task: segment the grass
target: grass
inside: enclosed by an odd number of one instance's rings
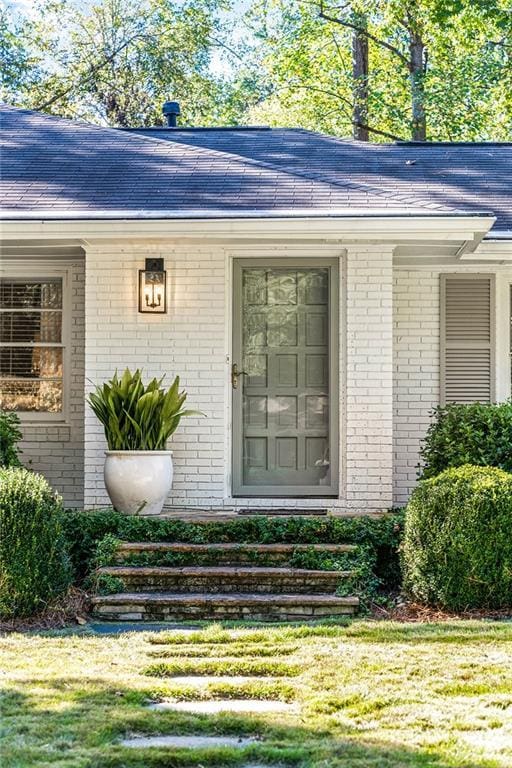
[[[297,665],[291,665],[284,662],[266,661],[250,658],[249,659],[230,658],[229,647],[227,651],[228,658],[224,660],[203,660],[191,661],[163,662],[151,665],[144,670],[145,674],[156,677],[168,677],[188,675],[209,676],[246,676],[265,677],[294,676],[300,674],[301,668]]]
[[[0,761],[2,768],[165,768],[229,768],[254,763],[271,766],[306,768],[504,768],[512,765],[512,623],[461,621],[432,624],[400,624],[388,622],[355,621],[347,624],[246,629],[211,626],[195,633],[138,633],[109,636],[94,636],[86,629],[75,632],[15,634],[0,638],[2,702]],[[166,697],[184,700],[194,698],[261,698],[299,702],[301,715],[290,713],[260,715],[194,715],[181,712],[147,710],[146,703]],[[127,734],[169,734],[254,735],[259,741],[243,751],[225,748],[198,751],[154,749],[139,752],[121,747],[118,740]],[[171,677],[152,677],[144,672],[155,662],[154,651],[166,651],[166,666],[182,672],[231,669],[232,674],[264,669],[275,676],[235,684],[223,679],[200,686],[196,696],[194,687],[178,685]],[[276,649],[277,660],[258,657],[258,645]],[[282,676],[284,664],[301,673],[295,677]]]
[[[215,645],[210,647],[203,644],[198,646],[190,645],[183,645],[179,647],[164,648],[159,650],[149,651],[149,656],[156,658],[177,658],[181,657],[186,658],[208,658],[213,657],[217,658],[219,654],[219,648]],[[273,644],[266,644],[262,643],[261,645],[252,644],[250,648],[250,655],[253,657],[266,657],[285,656],[297,651],[297,645]],[[234,642],[229,644],[229,658],[241,657],[245,657],[249,656],[247,644]]]

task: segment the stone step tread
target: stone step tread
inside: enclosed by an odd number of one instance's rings
[[[187,552],[205,553],[219,551],[246,551],[264,554],[283,554],[309,550],[333,553],[353,552],[357,549],[357,545],[351,544],[296,544],[282,543],[260,544],[219,543],[195,544],[176,542],[120,542],[117,549],[117,553],[132,552],[169,552],[182,553]]]
[[[196,578],[203,577],[214,578],[239,577],[295,577],[299,579],[307,578],[313,580],[335,580],[352,576],[355,572],[348,570],[313,570],[298,568],[284,567],[232,566],[182,566],[178,567],[156,566],[131,566],[116,565],[99,567],[96,573],[120,577],[138,576],[157,577],[175,577],[179,576]]]
[[[359,603],[359,598],[355,596],[348,596],[344,597],[327,594],[317,594],[313,595],[301,594],[221,593],[187,593],[151,592],[147,593],[141,592],[129,593],[127,592],[96,596],[91,599],[94,606],[127,604],[134,605],[177,605],[181,604],[204,605],[212,604],[221,605],[255,605],[268,604],[288,606],[293,605],[353,606],[357,607]]]
[[[224,523],[239,522],[243,519],[248,517],[253,518],[279,519],[285,521],[304,517],[304,515],[290,511],[286,513],[277,514],[266,510],[258,510],[250,514],[242,514],[238,512],[210,513],[186,513],[163,510],[159,515],[152,518],[158,520],[172,520],[179,521],[190,524],[207,525],[218,523]],[[305,516],[311,518],[322,518],[329,517],[331,514],[324,512],[316,512]]]
[[[328,509],[296,509],[292,510],[284,508],[266,509],[246,508],[242,508],[237,510],[236,514],[243,516],[259,516],[263,514],[269,517],[293,517],[312,516],[310,517],[324,516],[328,516]]]

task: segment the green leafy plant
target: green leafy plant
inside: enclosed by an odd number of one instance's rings
[[[2,468],[0,472],[0,616],[8,618],[16,616],[29,616],[39,611],[53,598],[65,591],[71,581],[71,571],[62,528],[62,513],[61,500],[51,489],[44,477],[22,468]]]
[[[454,404],[434,409],[434,417],[423,443],[421,454],[423,468],[422,478],[431,478],[448,468],[469,464],[481,466],[495,466],[512,473],[512,401],[499,404]]]
[[[19,450],[17,444],[22,438],[22,434],[19,428],[20,422],[18,415],[13,412],[7,412],[0,410],[0,467],[8,467],[10,466],[17,467],[21,466],[18,456]]]
[[[162,386],[163,379],[153,379],[145,386],[142,380],[142,372],[137,369],[133,374],[127,368],[120,379],[116,372],[110,381],[96,387],[95,391],[89,395],[88,402],[97,417],[104,427],[109,450],[138,450],[151,451],[164,450],[168,439],[176,430],[182,418],[186,416],[201,415],[198,411],[182,409],[187,394],[179,389],[179,377],[177,376],[167,391]]]
[[[404,539],[402,546],[402,560],[405,592],[420,602],[453,610],[472,608],[512,608],[512,475],[497,468],[466,466],[447,470],[436,477],[421,482],[414,492],[406,510]]]
[[[330,516],[315,518],[250,516],[227,522],[196,523],[170,518],[156,519],[125,515],[109,509],[86,512],[68,509],[64,516],[64,525],[70,553],[78,582],[83,581],[97,565],[115,564],[113,553],[116,539],[135,542],[180,542],[202,544],[223,542],[240,544],[261,543],[295,543],[299,544],[348,543],[357,544],[359,552],[367,552],[365,559],[371,562],[371,568],[381,590],[394,590],[399,586],[400,576],[398,550],[403,528],[403,514],[399,511],[380,517],[362,517],[346,518]],[[311,552],[297,553],[292,556],[295,567],[317,568],[350,567],[348,558],[336,559]],[[184,557],[166,560],[157,555],[134,557],[128,563],[136,565],[172,565],[211,564],[210,555],[201,562],[195,558],[193,562]]]

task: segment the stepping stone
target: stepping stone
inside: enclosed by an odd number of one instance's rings
[[[192,626],[184,627],[183,625],[168,623],[146,623],[112,622],[90,623],[87,627],[96,634],[103,635],[111,635],[122,634],[130,632],[157,632],[164,631],[167,633],[174,630],[180,633],[194,633],[202,629],[200,626]]]
[[[227,685],[240,686],[251,683],[259,683],[263,682],[261,677],[245,676],[230,676],[208,675],[194,676],[196,675],[182,675],[173,677],[168,679],[172,684],[186,686],[206,687],[211,684],[214,685]],[[275,677],[265,677],[263,680],[265,683],[269,683],[276,679]]]
[[[256,743],[257,739],[248,737],[243,738],[224,736],[198,736],[190,735],[188,736],[141,736],[124,739],[119,743],[123,746],[133,748],[168,747],[197,749],[202,748],[229,747],[242,748]]]
[[[173,702],[165,701],[156,703],[149,705],[150,709],[158,711],[169,711],[167,710],[186,712],[198,714],[216,714],[221,712],[244,713],[280,713],[285,712],[297,714],[299,710],[297,705],[274,700],[229,699],[228,699],[226,700],[190,701]]]

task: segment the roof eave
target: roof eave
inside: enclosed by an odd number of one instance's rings
[[[215,217],[211,215],[192,216],[190,212],[181,212],[179,217],[100,218],[67,218],[38,219],[17,218],[8,220],[4,217],[1,227],[1,237],[6,244],[31,239],[64,241],[80,245],[110,242],[144,242],[183,239],[206,241],[217,240],[256,241],[278,239],[296,243],[310,240],[349,243],[357,242],[377,244],[407,243],[414,242],[454,244],[460,253],[473,250],[489,231],[496,218],[487,214],[478,215],[463,213],[449,214],[445,212],[419,213],[359,212],[353,211],[338,211],[285,214],[281,212],[251,212],[246,215],[239,213]],[[110,217],[114,212],[105,212]]]
[[[202,209],[165,209],[161,210],[147,209],[105,209],[91,210],[87,209],[63,210],[49,209],[27,210],[20,209],[9,211],[5,209],[0,214],[0,222],[19,221],[57,222],[62,221],[98,221],[165,220],[206,220],[285,219],[316,219],[379,218],[383,219],[422,218],[473,218],[496,219],[491,211],[451,211],[435,209],[387,208],[304,208],[289,208],[225,210],[221,209]]]

